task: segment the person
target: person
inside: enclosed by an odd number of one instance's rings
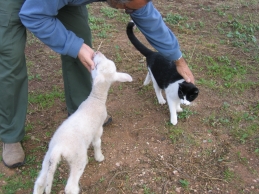
[[[44,0],[0,0],[0,107],[0,137],[3,144],[2,158],[5,165],[10,168],[18,167],[24,164],[25,160],[25,155],[21,143],[25,133],[24,129],[27,109],[28,97],[28,82],[25,56],[24,52],[26,40],[26,28],[30,31],[44,43],[52,49],[61,55],[62,67],[65,95],[67,110],[69,115],[76,111],[81,102],[86,99],[91,90],[91,81],[90,71],[94,68],[92,42],[92,38],[91,31],[88,24],[88,15],[86,4],[103,0]],[[129,14],[136,25],[145,36],[152,46],[171,60],[176,60],[177,70],[187,82],[194,82],[194,78],[187,64],[182,56],[177,38],[165,24],[160,14],[150,0],[106,0],[111,7],[118,9],[123,9]]]

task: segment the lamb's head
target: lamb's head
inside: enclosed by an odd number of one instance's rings
[[[122,73],[116,72],[116,67],[113,61],[110,60],[105,57],[101,52],[97,51],[96,53],[95,51],[93,62],[94,60],[95,66],[94,70],[91,72],[94,82],[109,82],[111,83],[115,81],[124,82],[130,82],[132,81],[132,77],[129,75],[125,73]]]
[[[93,80],[96,76],[101,75],[102,75],[108,78],[116,72],[116,67],[113,61],[110,60],[105,57],[101,52],[98,51],[94,53],[94,58],[93,60],[95,64],[95,68],[92,72],[92,74]]]

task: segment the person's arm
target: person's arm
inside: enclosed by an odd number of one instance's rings
[[[183,58],[180,49],[178,41],[176,37],[170,29],[165,24],[161,15],[158,11],[153,5],[151,1],[147,5],[131,14],[132,19],[138,28],[144,35],[148,41],[155,49],[161,53],[170,60],[172,60],[176,62],[178,72],[181,74],[186,81],[194,83],[194,77],[187,64]]]
[[[44,43],[56,52],[64,55],[68,55],[74,58],[78,56],[82,63],[89,69],[93,68],[94,64],[90,57],[93,55],[93,50],[88,46],[83,43],[83,39],[76,36],[73,31],[68,31],[60,21],[56,17],[58,10],[69,3],[69,0],[26,0],[23,5],[19,14],[21,20],[25,27],[29,30]]]

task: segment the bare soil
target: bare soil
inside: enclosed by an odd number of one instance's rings
[[[147,72],[144,58],[128,41],[125,31],[127,22],[123,23],[107,17],[107,23],[112,24],[115,29],[106,39],[98,38],[94,32],[94,49],[98,49],[109,58],[115,61],[118,71],[129,73],[133,78],[133,83],[115,83],[110,90],[107,103],[108,112],[113,118],[112,124],[104,128],[102,139],[102,147],[105,160],[99,163],[94,160],[92,147],[88,152],[90,158],[80,182],[82,193],[146,193],[259,193],[259,159],[252,148],[257,145],[242,144],[223,126],[212,126],[204,121],[210,114],[220,118],[223,103],[227,102],[236,111],[243,110],[256,105],[259,94],[258,88],[251,88],[242,93],[235,95],[235,99],[231,98],[235,92],[222,92],[199,84],[200,95],[190,107],[182,106],[194,114],[179,119],[177,126],[169,125],[169,112],[168,105],[158,105],[152,85],[142,87]],[[225,5],[226,1],[155,1],[156,6],[164,17],[169,12],[187,15],[191,21],[209,21],[203,30],[197,31],[186,30],[176,27],[169,26],[179,38],[182,50],[194,55],[188,62],[194,64],[199,55],[218,56],[230,53],[240,59],[249,58],[239,50],[228,45],[222,45],[218,48],[203,46],[206,44],[219,44],[219,38],[216,29],[216,23],[220,23],[220,19],[215,12],[206,12],[205,7],[216,8],[220,4]],[[23,144],[27,157],[27,164],[23,167],[12,170],[6,169],[1,163],[0,170],[5,176],[20,175],[28,168],[38,172],[41,168],[41,163],[52,135],[56,129],[67,117],[67,112],[64,100],[57,98],[51,107],[45,108],[33,103],[29,103],[26,125],[31,125],[32,129],[27,131]],[[57,91],[63,92],[63,83],[60,56],[47,47],[28,32],[28,43],[26,49],[26,54],[28,65],[28,73],[32,76],[29,82],[29,94],[51,93],[54,87]],[[69,173],[66,163],[62,162],[59,166],[53,187],[53,193],[62,193]],[[258,7],[235,7],[235,1],[229,1],[230,13],[236,11],[241,14],[258,11]],[[203,62],[192,69],[197,81],[207,76]],[[92,13],[100,13],[101,4],[96,3],[90,6]],[[19,194],[32,192],[32,188],[17,190]],[[140,33],[136,32],[140,40],[151,48],[145,39]],[[204,44],[195,44],[200,35],[203,35]],[[28,181],[35,182],[35,177],[24,176]],[[251,74],[251,80],[257,80],[258,76]],[[0,182],[0,186],[6,185],[5,181]],[[163,6],[166,2],[168,7]],[[120,47],[117,51],[115,46]]]

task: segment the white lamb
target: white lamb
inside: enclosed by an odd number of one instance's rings
[[[49,144],[49,148],[46,154],[42,165],[42,169],[35,183],[33,194],[41,194],[45,191],[46,194],[50,193],[54,175],[58,162],[63,158],[68,162],[70,169],[70,173],[65,190],[65,194],[78,194],[80,190],[79,185],[79,180],[88,162],[87,150],[91,142],[94,148],[94,159],[100,162],[104,160],[104,157],[101,150],[101,137],[103,132],[103,128],[102,126],[107,115],[106,102],[109,88],[114,81],[125,82],[131,82],[132,78],[129,74],[116,72],[116,67],[113,61],[109,60],[101,52],[96,52],[94,57],[95,69],[91,72],[93,80],[93,85],[92,90],[88,98],[79,106],[78,110],[62,123],[55,133]]]

